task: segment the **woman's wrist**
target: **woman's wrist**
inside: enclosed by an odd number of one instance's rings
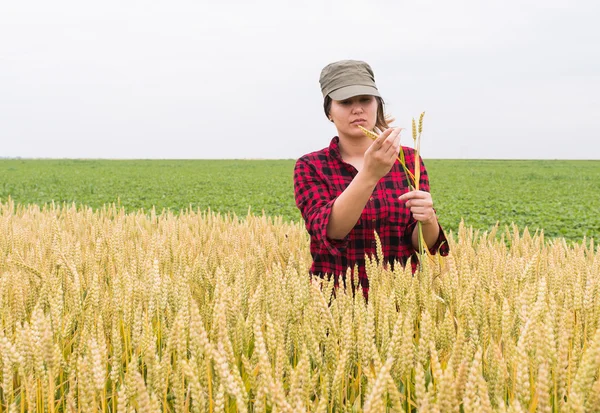
[[[355,179],[357,179],[361,182],[366,186],[370,187],[374,190],[380,178],[373,177],[372,175],[368,173],[365,169],[361,169],[358,173]]]
[[[437,216],[434,214],[432,218],[426,221],[421,221],[422,225],[425,226],[438,226],[438,223]]]

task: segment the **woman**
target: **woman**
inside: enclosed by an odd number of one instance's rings
[[[325,114],[337,129],[337,136],[331,140],[329,147],[303,156],[296,163],[294,173],[295,198],[310,235],[310,249],[313,260],[310,273],[321,276],[331,275],[344,278],[348,269],[354,275],[355,265],[364,294],[368,296],[368,280],[365,268],[365,254],[373,257],[376,253],[376,232],[380,239],[385,261],[391,265],[396,261],[404,265],[411,255],[414,271],[418,246],[417,221],[421,222],[424,238],[432,254],[447,255],[449,250],[444,233],[438,222],[433,206],[426,169],[421,160],[420,191],[410,190],[402,167],[397,159],[401,147],[404,152],[406,164],[410,171],[414,170],[415,152],[410,148],[400,146],[400,128],[389,128],[384,113],[384,103],[375,84],[373,71],[366,62],[346,60],[331,63],[322,70],[320,78]],[[380,137],[373,141],[360,130],[359,126],[378,132]]]

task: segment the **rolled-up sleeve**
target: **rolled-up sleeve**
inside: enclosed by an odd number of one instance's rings
[[[434,244],[428,247],[430,254],[434,255],[439,252],[439,254],[443,256],[447,256],[449,252],[449,248],[447,239],[442,227],[438,221],[439,233],[438,238]],[[403,241],[408,245],[412,245],[412,234],[418,221],[414,220],[406,228],[403,237]]]
[[[329,187],[313,165],[301,158],[296,163],[294,170],[294,191],[296,204],[300,211],[305,222],[306,228],[311,238],[313,238],[332,255],[340,255],[347,248],[349,236],[338,240],[327,237],[327,227],[333,204],[336,199],[330,192]]]

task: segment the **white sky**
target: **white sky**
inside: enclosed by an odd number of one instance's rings
[[[347,58],[365,60],[374,68],[377,84],[399,126],[410,126],[410,118],[426,110],[422,148],[424,158],[463,158],[600,159],[600,4],[597,0],[409,1],[308,0],[210,1],[14,1],[0,3],[0,156],[76,158],[294,158],[326,146],[336,131],[323,113],[318,77],[322,67],[333,61]],[[403,143],[412,147],[412,138],[406,132]]]

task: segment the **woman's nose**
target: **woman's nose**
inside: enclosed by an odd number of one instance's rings
[[[355,113],[361,113],[363,112],[363,108],[361,104],[360,103],[356,103],[352,105],[352,112]]]

